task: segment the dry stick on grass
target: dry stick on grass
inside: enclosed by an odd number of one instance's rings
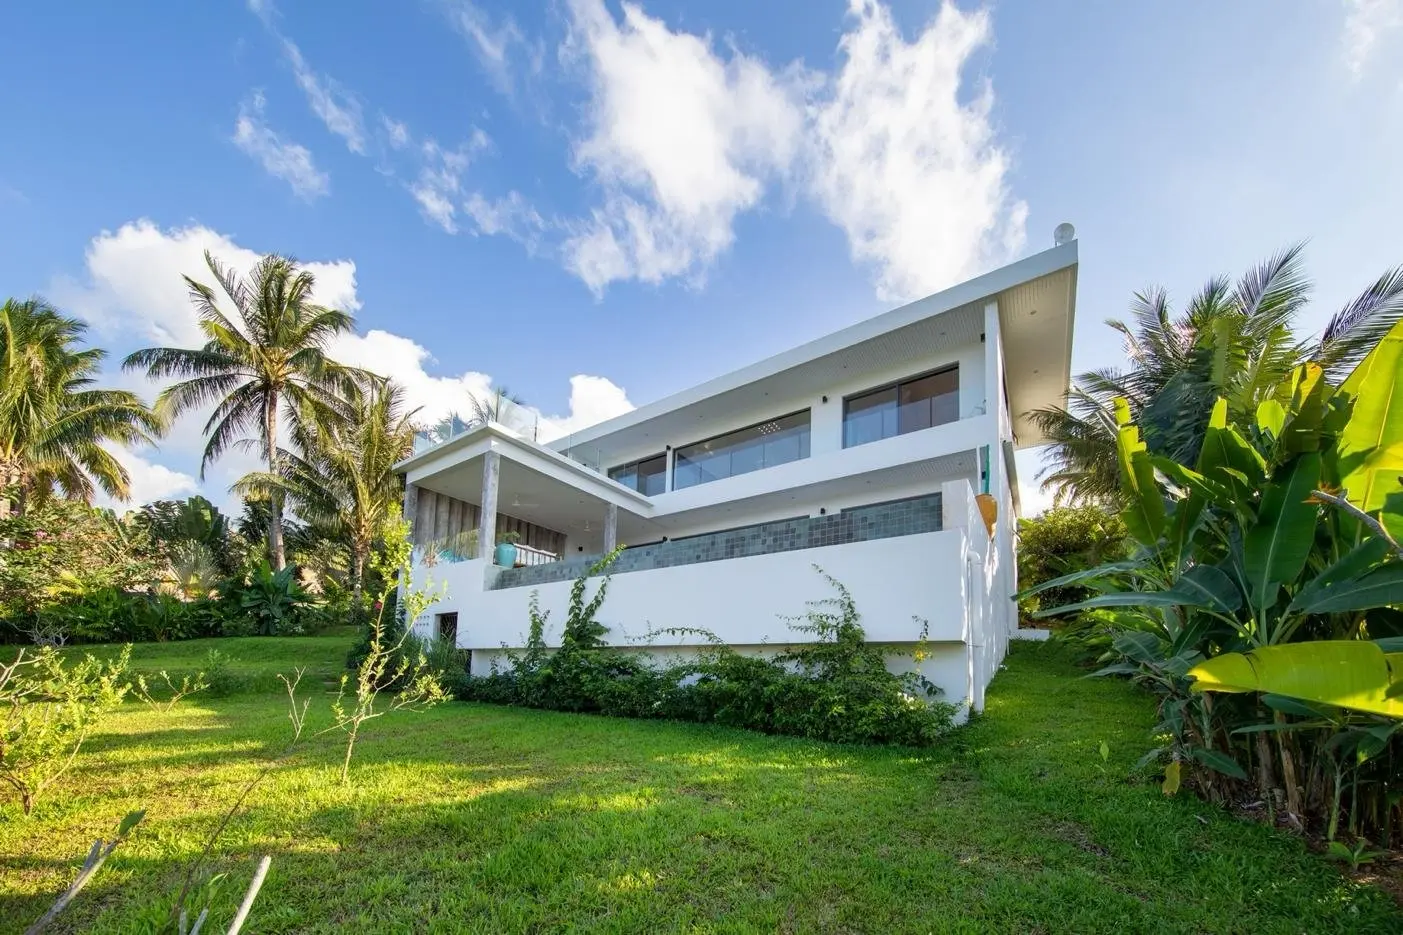
[[[201,853],[187,873],[177,898],[172,907],[170,917],[177,920],[185,910],[184,904],[201,868],[207,860],[216,842],[249,795],[266,777],[294,752],[302,734],[308,703],[304,700],[300,705],[295,693],[306,669],[297,667],[291,680],[280,672],[278,676],[284,683],[289,699],[289,718],[293,726],[293,735],[284,751],[271,761],[244,786],[236,800],[224,814]],[[262,884],[261,877],[256,877],[258,887]]]
[[[65,909],[92,878],[115,849],[126,840],[130,832],[143,818],[145,814],[144,810],[129,813],[119,825],[117,834],[111,842],[104,843],[101,839],[95,841],[78,875],[48,911],[38,920],[25,930],[24,935],[37,935]]]

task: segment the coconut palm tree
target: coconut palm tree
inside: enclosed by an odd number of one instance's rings
[[[162,391],[157,401],[157,412],[172,419],[185,411],[215,406],[204,428],[207,439],[200,475],[233,444],[258,444],[270,473],[277,473],[279,418],[296,428],[313,423],[332,423],[349,415],[347,399],[369,375],[334,362],[325,351],[335,336],[353,331],[352,315],[313,304],[311,297],[315,278],[292,259],[277,255],[265,256],[243,279],[206,251],[206,264],[234,311],[230,316],[220,309],[214,289],[186,275],[185,279],[206,340],[202,348],[150,348],[134,352],[124,360],[124,368],[145,370],[149,378],[181,380]],[[282,530],[280,498],[275,493],[267,528],[272,568],[281,571],[286,562]]]
[[[10,489],[15,492],[21,514],[31,498],[48,496],[56,485],[67,497],[89,501],[98,487],[114,498],[125,499],[130,493],[130,476],[104,444],[150,444],[163,428],[162,420],[136,395],[126,391],[94,388],[95,378],[107,353],[99,348],[77,347],[87,328],[82,322],[64,316],[42,299],[6,300],[0,307],[0,489],[0,517],[11,512]]]
[[[417,410],[406,410],[403,388],[389,381],[377,381],[353,398],[351,416],[343,422],[324,425],[304,423],[295,431],[296,450],[281,451],[279,472],[248,474],[234,487],[238,493],[256,496],[285,496],[299,517],[314,531],[347,545],[354,605],[359,612],[366,564],[374,544],[382,535],[392,510],[402,500],[402,485],[394,469],[397,463],[412,454]]]
[[[1130,367],[1093,370],[1076,377],[1065,407],[1047,407],[1028,414],[1053,446],[1051,460],[1038,475],[1045,487],[1056,488],[1058,499],[1114,501],[1119,495],[1113,399],[1125,397],[1151,451],[1188,463],[1199,450],[1214,400],[1226,398],[1231,422],[1250,425],[1257,407],[1298,364],[1309,361],[1322,365],[1328,380],[1337,384],[1375,346],[1403,314],[1403,266],[1390,270],[1333,316],[1318,338],[1301,340],[1291,328],[1309,300],[1311,286],[1302,269],[1302,245],[1294,245],[1248,272],[1234,286],[1224,277],[1214,277],[1189,302],[1180,316],[1172,312],[1166,291],[1159,287],[1136,295],[1131,306],[1131,324],[1112,319],[1106,323],[1123,335]]]

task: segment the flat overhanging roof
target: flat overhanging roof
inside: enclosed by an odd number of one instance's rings
[[[1046,443],[1024,414],[1035,408],[1063,404],[1071,376],[1070,366],[1078,264],[1077,242],[1071,241],[649,404],[548,443],[549,448],[587,457],[605,467],[621,452],[643,450],[654,438],[659,448],[696,422],[754,408],[757,396],[770,395],[777,399],[819,394],[844,378],[844,371],[870,369],[874,361],[890,367],[920,360],[942,346],[954,348],[977,342],[983,333],[983,308],[991,300],[998,302],[1004,342],[1005,369],[1017,449]]]
[[[650,498],[553,450],[525,438],[498,423],[490,422],[471,427],[461,434],[399,462],[395,469],[410,483],[427,483],[428,488],[473,503],[480,503],[483,455],[492,450],[502,457],[503,466],[499,483],[499,509],[531,522],[547,515],[558,516],[573,510],[572,504],[611,503],[626,511],[646,518],[655,510]],[[552,510],[537,516],[535,508],[524,505],[548,499]],[[593,517],[598,512],[589,507],[586,511]]]

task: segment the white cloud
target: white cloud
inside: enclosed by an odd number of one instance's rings
[[[709,37],[673,31],[632,3],[623,4],[623,21],[618,23],[600,0],[570,0],[571,31],[562,50],[565,61],[583,66],[590,90],[585,133],[574,146],[574,165],[603,189],[603,203],[577,224],[563,246],[565,264],[597,293],[614,280],[633,279],[654,283],[675,275],[697,275],[731,244],[734,217],[759,203],[766,179],[786,170],[798,150],[803,118],[794,83],[776,77],[759,61],[733,48],[724,59],[714,51]]]
[[[386,115],[382,114],[380,119],[385,134],[392,147],[396,149],[403,149],[410,141],[409,129],[406,124],[395,120]]]
[[[298,46],[279,31],[275,22],[276,10],[271,0],[249,0],[249,9],[257,15],[269,33],[278,40],[293,71],[296,82],[303,92],[312,110],[330,131],[343,139],[351,152],[365,154],[365,131],[361,105],[357,98],[332,78],[318,73],[307,63]]]
[[[545,416],[541,417],[540,439],[543,443],[597,424],[628,412],[635,408],[627,397],[625,390],[603,377],[587,375],[577,375],[570,377],[571,393],[569,401],[569,416]]]
[[[181,274],[210,281],[203,257],[206,248],[241,274],[258,262],[259,253],[208,227],[194,226],[164,230],[146,219],[95,236],[87,248],[83,278],[61,277],[51,282],[47,294],[62,308],[90,323],[119,355],[149,344],[196,346],[204,341]],[[408,337],[377,329],[362,334],[336,337],[328,350],[335,359],[391,377],[405,386],[410,405],[421,407],[424,421],[436,420],[452,412],[471,412],[471,395],[485,396],[495,381],[485,372],[467,368],[445,375],[431,372],[436,362],[427,348]],[[219,505],[234,505],[227,489],[236,479],[260,464],[258,451],[232,449],[210,468],[202,483],[195,480],[205,443],[203,431],[209,412],[189,412],[175,423],[156,453],[118,453],[133,475],[135,503],[199,490]],[[542,441],[633,409],[623,389],[601,376],[573,375],[569,405],[565,414],[548,414],[526,406],[526,424],[538,421]],[[353,311],[360,307],[356,284],[356,265],[351,259],[302,264],[317,277],[313,297],[318,303]],[[103,385],[131,389],[150,399],[162,388],[141,374],[116,372],[103,376]]]
[[[443,149],[436,141],[429,139],[420,145],[421,165],[417,179],[409,188],[424,217],[450,234],[458,233],[456,218],[457,201],[462,189],[461,180],[474,155],[490,146],[487,136],[480,130],[475,130],[471,139],[452,150]]]
[[[473,192],[463,204],[463,209],[473,221],[475,233],[486,235],[504,234],[525,245],[530,253],[535,253],[539,246],[542,232],[551,226],[519,192],[511,191],[506,197],[490,201],[480,193]]]
[[[992,32],[988,11],[964,13],[948,2],[913,42],[905,41],[886,7],[871,0],[851,0],[850,13],[857,21],[839,42],[844,61],[824,98],[813,109],[812,193],[831,219],[846,232],[854,259],[874,268],[879,295],[896,301],[925,295],[1008,258],[1023,246],[1027,205],[1011,200],[1006,186],[1009,157],[997,144],[990,117],[993,89],[985,82],[971,101],[961,102],[962,75],[972,54],[990,41]]]
[[[257,264],[261,254],[236,244],[231,238],[201,225],[163,230],[147,218],[123,224],[116,232],[104,231],[90,241],[85,254],[86,282],[62,276],[52,283],[48,293],[59,305],[89,322],[105,336],[133,338],[133,346],[150,342],[191,346],[204,343],[182,274],[213,284],[202,254],[207,250],[242,274]],[[316,279],[315,300],[320,304],[354,311],[360,306],[356,293],[356,266],[351,260],[303,263]]]
[[[316,168],[310,151],[305,147],[284,139],[263,121],[265,101],[262,92],[256,92],[250,100],[241,105],[232,140],[241,150],[259,162],[269,174],[287,181],[298,196],[309,201],[329,192],[329,177]]]
[[[1361,77],[1382,36],[1403,26],[1403,0],[1343,0],[1347,11],[1343,33],[1343,41],[1346,63],[1356,80]]]
[[[508,13],[495,23],[490,15],[470,0],[450,0],[442,4],[442,9],[451,25],[468,41],[471,50],[496,87],[506,95],[514,92],[514,70],[523,66],[529,74],[539,73],[543,63],[543,50],[541,44],[528,42],[514,18]]]
[[[988,12],[964,13],[948,2],[912,41],[905,40],[886,7],[875,0],[850,0],[850,24],[839,43],[840,63],[833,75],[810,71],[797,62],[781,69],[709,36],[676,31],[627,1],[618,20],[602,0],[568,0],[569,32],[561,48],[562,61],[584,77],[588,95],[572,152],[575,169],[598,187],[599,198],[583,217],[547,220],[515,192],[497,202],[476,194],[462,206],[481,234],[501,233],[521,241],[534,253],[551,253],[598,295],[613,281],[659,282],[677,276],[696,283],[733,242],[736,217],[762,206],[766,191],[780,185],[810,198],[846,233],[854,260],[871,270],[879,295],[898,300],[927,294],[1012,257],[1024,247],[1027,207],[1008,193],[1009,156],[999,144],[992,119],[993,93],[987,81],[970,88],[963,76],[973,55],[992,40]]]
[[[149,460],[123,447],[115,446],[110,450],[126,470],[130,480],[130,497],[125,501],[115,500],[100,492],[94,501],[99,505],[112,508],[119,511],[162,499],[178,499],[197,493],[200,484],[195,477]]]
[[[407,337],[376,329],[365,334],[338,337],[329,351],[335,359],[394,379],[404,387],[409,405],[420,408],[418,419],[427,424],[451,415],[472,413],[472,399],[489,399],[494,386],[494,379],[485,372],[470,370],[447,376],[431,374],[428,367],[435,362],[429,349]],[[528,403],[522,407],[515,428],[544,442],[622,414],[634,408],[623,389],[604,377],[580,374],[570,377],[571,391],[567,414],[551,415]]]

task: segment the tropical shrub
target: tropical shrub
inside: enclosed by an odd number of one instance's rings
[[[740,655],[708,633],[689,633],[707,640],[707,646],[696,658],[670,665],[657,665],[647,656],[609,647],[604,638],[608,630],[595,618],[607,595],[612,554],[603,558],[573,583],[559,649],[550,650],[544,642],[549,613],[542,613],[533,594],[527,643],[522,653],[509,653],[510,669],[467,679],[457,693],[469,700],[626,717],[663,718],[709,723],[836,742],[931,745],[952,727],[956,706],[935,700],[940,690],[914,670],[897,676],[886,668],[891,648],[868,643],[852,596],[839,582],[825,575],[836,596],[809,603],[806,614],[793,622],[794,628],[811,634],[815,640],[769,658]],[[602,576],[595,594],[586,600],[589,577]]]
[[[1088,504],[1074,507],[1055,507],[1039,516],[1018,520],[1018,579],[1025,588],[1034,587],[1077,570],[1124,558],[1129,554],[1129,542],[1125,528],[1117,513],[1098,504]],[[1050,588],[1020,602],[1020,614],[1026,618],[1042,607],[1052,607],[1075,603],[1091,595],[1091,589],[1078,585]]]
[[[274,635],[298,632],[297,611],[313,602],[312,596],[296,581],[296,566],[288,566],[275,572],[266,560],[257,567],[238,591],[238,604],[247,615],[254,632],[260,635]]]
[[[1128,675],[1160,694],[1164,745],[1147,756],[1165,763],[1166,792],[1187,782],[1217,801],[1257,800],[1301,823],[1316,823],[1332,839],[1343,820],[1352,832],[1390,843],[1403,817],[1403,757],[1390,693],[1398,690],[1389,667],[1403,631],[1397,609],[1403,602],[1403,555],[1392,532],[1403,518],[1402,424],[1389,414],[1403,411],[1403,327],[1399,327],[1336,389],[1317,365],[1298,366],[1258,407],[1253,425],[1245,433],[1229,423],[1224,399],[1214,405],[1193,467],[1149,453],[1124,404],[1118,407],[1118,457],[1126,509],[1120,514],[1139,549],[1133,557],[1055,579],[1041,589],[1078,585],[1098,591],[1094,598],[1038,612],[1041,617],[1094,609],[1106,614],[1115,630],[1102,673]]]
[[[30,814],[39,796],[62,777],[75,760],[83,742],[100,721],[120,704],[129,687],[124,677],[131,649],[127,646],[115,660],[100,661],[88,654],[81,662],[67,662],[50,646],[29,655],[23,650],[8,665],[0,665],[0,708],[4,709],[3,731],[0,735],[0,778],[18,794],[25,815]]]
[[[69,636],[57,622],[46,619],[53,609],[97,591],[130,591],[144,588],[158,577],[161,562],[143,528],[115,516],[111,511],[94,508],[73,500],[49,499],[33,506],[24,514],[0,518],[0,543],[5,543],[4,560],[0,562],[0,632],[7,641],[31,642],[35,630],[53,632],[55,642],[64,642]]]

